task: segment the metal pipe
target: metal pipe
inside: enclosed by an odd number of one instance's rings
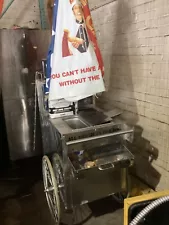
[[[43,77],[46,78],[46,65],[47,61],[46,63],[47,60],[46,59],[42,59],[41,63],[42,61],[42,65]]]
[[[121,131],[107,134],[105,134],[97,136],[85,138],[72,141],[67,142],[66,144],[69,146],[69,145],[78,144],[82,142],[86,142],[88,141],[95,140],[103,138],[115,136],[122,135],[130,133],[133,133],[133,129],[130,130],[125,131]]]
[[[75,115],[77,115],[78,111],[78,102],[79,101],[75,102]]]
[[[116,0],[111,0],[103,4],[101,4],[90,9],[92,10],[89,11],[93,11],[105,6],[112,3],[113,2],[118,1]]]
[[[39,6],[40,12],[41,26],[42,29],[48,29],[48,23],[46,18],[45,5],[45,0],[39,0]]]
[[[126,191],[127,189],[128,191],[127,183],[128,173],[127,168],[122,168],[121,171],[121,186],[122,190]]]
[[[6,8],[4,10],[0,16],[0,20],[1,19],[10,7],[14,1],[15,0],[11,0],[8,4]]]

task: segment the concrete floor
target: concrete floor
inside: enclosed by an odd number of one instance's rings
[[[9,184],[8,185],[4,184],[0,184],[0,224],[5,225],[53,225],[53,222],[49,213],[44,193],[43,192],[43,186],[42,182],[38,182],[31,190],[30,194],[26,196],[22,196],[11,198],[5,198],[7,196],[11,195],[16,192],[16,187]],[[92,211],[92,216],[89,220],[84,223],[84,225],[123,225],[123,209],[114,200],[110,199],[102,200],[91,204],[90,207]],[[2,201],[2,196],[4,199]]]

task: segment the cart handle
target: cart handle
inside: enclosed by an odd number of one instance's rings
[[[105,164],[98,166],[98,168],[101,172],[102,171],[110,169],[114,169],[114,167],[115,167],[113,163],[107,163],[109,164]]]
[[[93,140],[95,140],[103,138],[115,136],[127,134],[135,132],[134,131],[132,128],[131,130],[123,131],[115,132],[101,135],[92,137],[85,138],[72,141],[67,142],[66,144],[69,146],[69,145],[78,144],[82,142],[87,142]]]

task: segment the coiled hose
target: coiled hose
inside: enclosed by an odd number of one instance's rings
[[[154,201],[144,208],[132,221],[129,225],[138,225],[141,220],[154,209],[163,204],[164,203],[168,202],[169,200],[169,196],[164,196],[166,197],[162,197]]]

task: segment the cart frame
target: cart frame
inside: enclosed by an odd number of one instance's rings
[[[83,206],[90,202],[118,193],[129,193],[129,183],[128,168],[133,165],[134,158],[130,151],[129,151],[125,145],[126,141],[132,142],[134,129],[129,127],[122,123],[117,124],[113,122],[72,130],[71,132],[63,133],[57,129],[56,119],[50,119],[49,114],[45,108],[43,89],[44,85],[43,76],[38,74],[36,78],[36,83],[38,100],[41,123],[42,131],[42,136],[44,151],[44,156],[42,160],[43,177],[45,192],[51,214],[56,223],[59,224],[61,219],[61,208],[67,211],[72,211],[79,206]],[[113,162],[103,160],[92,168],[76,168],[72,162],[69,156],[70,155],[85,149],[92,149],[100,146],[100,143],[115,144],[119,140],[123,149],[123,154],[119,153],[110,157]],[[124,156],[122,162],[120,156]],[[76,224],[75,220],[72,224]],[[96,191],[100,189],[102,191]]]

